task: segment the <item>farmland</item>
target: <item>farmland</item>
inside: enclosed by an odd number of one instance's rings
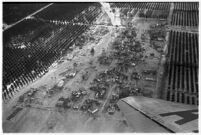
[[[170,37],[169,41],[170,41],[168,50],[167,69],[168,82],[167,87],[165,93],[166,93],[164,98],[168,100],[182,103],[193,104],[197,104],[198,106],[198,95],[195,93],[198,93],[198,35],[196,34],[180,32],[171,31],[170,33]]]

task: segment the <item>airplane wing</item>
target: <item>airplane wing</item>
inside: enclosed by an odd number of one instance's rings
[[[198,106],[193,105],[189,105],[178,103],[163,100],[159,99],[149,98],[141,96],[132,96],[134,97],[129,97],[122,99],[118,102],[118,105],[120,109],[123,113],[127,120],[129,126],[133,127],[135,132],[176,132],[185,133],[194,132],[198,132]]]

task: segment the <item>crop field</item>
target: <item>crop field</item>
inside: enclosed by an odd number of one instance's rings
[[[4,31],[3,41],[4,45],[3,48],[5,53],[3,53],[4,57],[3,76],[3,94],[4,99],[11,98],[16,91],[13,90],[11,91],[7,90],[6,85],[12,84],[10,87],[13,89],[17,87],[21,87],[33,81],[40,76],[44,75],[49,67],[54,61],[59,59],[73,44],[75,39],[86,30],[90,26],[84,25],[78,25],[70,24],[66,25],[58,22],[54,23],[50,20],[60,20],[65,19],[65,21],[69,21],[76,22],[75,14],[81,11],[89,13],[84,18],[88,23],[92,23],[98,15],[98,8],[90,7],[92,8],[88,9],[90,4],[86,4],[81,5],[81,8],[74,5],[75,9],[75,13],[69,13],[68,10],[73,7],[73,4],[68,5],[69,7],[67,9],[65,4],[59,5],[55,4],[36,15],[34,19],[25,20],[16,27],[11,28],[9,31]],[[77,17],[83,18],[82,13]],[[66,14],[62,14],[65,10]],[[59,9],[58,11],[53,9]],[[53,11],[54,13],[50,12]],[[86,11],[83,10],[86,9]]]
[[[174,9],[178,11],[198,11],[199,7],[199,4],[196,2],[192,2],[184,3],[186,2],[183,3],[179,2],[181,3],[177,2],[175,3],[174,4]]]
[[[169,11],[163,10],[149,10],[143,11],[145,10],[141,10],[140,9],[139,14],[138,16],[144,18],[152,18],[163,19],[167,19],[168,15],[169,15]]]
[[[75,16],[76,15],[81,12],[85,9],[89,7],[89,6],[93,4],[91,3],[83,3],[79,4],[73,3],[68,3],[66,4],[64,3],[60,4],[56,3],[54,4],[43,11],[38,13],[38,14],[35,15],[36,18],[42,18],[46,20],[68,20],[68,21],[72,20]]]
[[[173,13],[172,18],[171,25],[188,26],[198,26],[199,22],[199,12],[197,11],[189,11],[191,12],[187,11],[180,11],[174,10]]]
[[[198,26],[199,22],[199,3],[195,2],[187,3],[183,2],[185,3],[174,3],[174,8],[171,21],[171,25],[182,26],[194,26],[194,27]]]
[[[170,101],[178,102],[182,103],[191,104],[198,104],[198,34],[187,33],[183,32],[179,32],[171,31],[170,34],[169,44],[168,51],[167,70],[168,82],[164,98]]]
[[[127,2],[125,3],[121,2],[123,3],[119,2],[114,2],[116,3],[112,3],[111,6],[113,8],[129,8],[134,9],[132,8],[137,9],[142,9],[157,10],[169,10],[170,6],[170,3],[166,3],[162,2],[164,3],[156,2]]]

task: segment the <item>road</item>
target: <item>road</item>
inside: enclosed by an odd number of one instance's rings
[[[6,27],[3,31],[3,32],[14,26],[23,21],[27,18],[28,18],[40,12],[53,4],[54,3],[51,3],[45,6],[33,13],[29,15],[14,23],[10,25],[7,26],[9,27]]]

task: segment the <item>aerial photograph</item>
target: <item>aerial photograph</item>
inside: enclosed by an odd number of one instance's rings
[[[199,47],[199,1],[183,2],[174,2],[170,1],[162,2],[139,1],[127,2],[114,1],[110,2],[47,2],[4,2],[2,4],[2,109],[2,129],[3,133],[195,133],[199,134],[198,120],[199,96],[198,85]]]

